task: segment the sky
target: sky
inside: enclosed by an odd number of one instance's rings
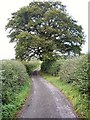
[[[0,3],[0,60],[5,59],[11,59],[15,58],[15,52],[14,48],[15,44],[13,43],[9,43],[10,39],[10,38],[7,37],[8,33],[9,32],[5,31],[5,26],[8,22],[8,18],[12,17],[11,16],[11,12],[12,13],[20,9],[21,7],[26,6],[32,1],[50,1],[48,0],[2,0]],[[67,13],[69,13],[70,16],[72,16],[72,18],[78,21],[78,24],[82,26],[86,37],[85,40],[85,45],[82,46],[82,53],[87,53],[88,51],[88,4],[89,0],[60,0],[60,3],[61,1],[63,5],[66,5]],[[56,1],[54,0],[49,0],[52,1]]]

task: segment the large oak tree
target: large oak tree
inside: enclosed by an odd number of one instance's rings
[[[77,24],[77,21],[73,20],[71,16],[66,12],[66,7],[60,2],[32,2],[27,6],[22,8],[16,12],[14,13],[12,13],[12,17],[9,20],[7,26],[6,24],[6,29],[9,29],[9,35],[7,35],[11,38],[10,42],[16,42],[15,50],[16,52],[16,58],[19,59],[23,60],[27,60],[31,59],[31,57],[35,56],[42,60],[46,59],[50,59],[55,57],[56,51],[58,51],[62,54],[68,54],[68,55],[72,54],[77,55],[75,54],[80,54],[82,44],[84,43],[84,34],[81,26]]]

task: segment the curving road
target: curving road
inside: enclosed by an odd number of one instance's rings
[[[27,102],[21,111],[18,116],[18,118],[76,118],[76,117],[75,113],[74,113],[71,105],[64,95],[56,88],[41,77],[36,73],[38,72],[34,72],[31,78],[32,78],[32,88],[30,97],[28,98]]]

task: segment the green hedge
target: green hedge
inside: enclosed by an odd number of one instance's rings
[[[80,91],[81,92],[84,94],[85,92],[85,94],[88,93],[89,95],[89,87],[90,89],[88,77],[90,74],[89,68],[88,55],[81,55],[81,56],[65,59],[61,59],[54,61],[48,61],[48,60],[43,62],[41,68],[43,72],[48,73],[54,76],[58,76],[58,75],[60,76],[60,80],[63,80],[67,82],[67,83],[71,83],[72,85],[77,87]]]
[[[60,68],[63,61],[63,59],[58,59],[60,60],[52,61],[47,60],[42,63],[41,68],[42,72],[44,72],[50,74],[54,76],[58,76],[59,74]]]
[[[40,70],[41,66],[41,61],[39,60],[33,60],[29,61],[26,62],[25,60],[23,63],[25,66],[28,74],[31,75],[32,72],[36,70]]]
[[[81,114],[82,116],[87,117],[89,116],[90,119],[90,115],[88,114],[90,110],[90,85],[89,83],[90,79],[89,81],[90,71],[90,62],[88,60],[88,55],[82,55],[80,56],[66,59],[62,59],[50,62],[51,61],[44,61],[42,64],[42,72],[47,73],[54,76],[59,76],[59,79],[57,80],[54,78],[52,76],[50,82],[57,86],[62,90],[63,87],[63,92],[67,93],[67,96],[71,98],[72,100],[73,98],[73,103],[75,107],[75,110]],[[76,93],[72,93],[72,89],[70,93],[68,92],[69,86],[79,92]],[[64,86],[61,84],[64,83]],[[46,77],[49,79],[48,77],[50,76]],[[66,86],[65,84],[66,82]]]
[[[0,65],[2,66],[2,79],[3,77],[2,82],[2,92],[3,90],[2,95],[2,113],[3,119],[7,119],[5,118],[9,119],[13,118],[16,113],[25,99],[25,98],[27,95],[29,91],[30,87],[30,79],[26,71],[26,69],[24,65],[19,61],[11,60],[2,60],[4,61],[0,61]]]
[[[59,73],[60,77],[60,79],[65,81],[69,83],[72,83],[72,85],[77,86],[80,91],[80,92],[84,93],[88,93],[89,92],[88,89],[89,83],[88,79],[88,75],[90,71],[88,71],[89,64],[88,60],[88,56],[87,55],[83,55],[83,56],[76,57],[71,59],[68,59],[63,62],[61,66],[61,69]]]

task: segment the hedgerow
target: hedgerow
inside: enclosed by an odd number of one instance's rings
[[[50,74],[54,76],[58,76],[59,74],[60,68],[63,61],[63,59],[58,59],[54,61],[47,60],[42,63],[41,68],[42,72],[44,72]]]
[[[33,60],[29,61],[23,61],[24,66],[25,65],[27,73],[30,75],[31,75],[31,73],[35,70],[36,70],[40,69],[41,65],[41,61],[39,60]]]
[[[23,103],[23,102],[29,91],[30,87],[30,79],[26,71],[26,69],[24,65],[19,61],[11,60],[2,60],[4,61],[0,61],[0,65],[2,65],[2,79],[3,77],[2,82],[2,92],[3,90],[2,95],[2,119],[12,119],[16,113]]]
[[[48,61],[48,60],[43,62],[41,68],[43,72],[48,73],[54,76],[60,76],[60,80],[63,80],[67,82],[68,83],[72,83],[72,85],[77,87],[80,91],[81,92],[84,94],[85,93],[89,93],[89,84],[88,77],[90,73],[89,69],[87,68],[89,68],[88,55],[81,55],[81,56],[65,59],[61,59],[61,58],[55,61]]]
[[[83,56],[76,57],[71,59],[68,59],[63,62],[61,66],[61,70],[59,71],[60,79],[65,81],[69,83],[72,83],[72,85],[77,86],[77,87],[80,91],[81,92],[84,94],[85,92],[85,94],[89,92],[88,89],[89,84],[88,77],[89,72],[88,71],[89,64],[88,60],[88,56],[87,55],[83,55]]]
[[[42,72],[44,73],[48,73],[47,76],[48,74],[53,75],[51,78],[50,76],[50,82],[59,88],[61,89],[59,90],[63,90],[63,91],[66,95],[71,100],[74,106],[76,112],[79,113],[80,116],[85,118],[87,118],[85,117],[90,118],[90,113],[89,115],[90,109],[90,85],[89,83],[90,79],[89,81],[90,71],[90,62],[88,60],[88,55],[80,55],[82,56],[75,57],[64,59],[58,59],[60,60],[52,61],[50,64],[50,60],[48,63],[48,61],[44,61],[42,64]],[[49,80],[49,76],[48,75],[47,80]],[[57,77],[59,76],[59,78],[57,81]],[[69,88],[69,87],[73,89],[70,90]],[[54,76],[58,76],[56,77],[52,77]],[[69,89],[70,91],[69,93]]]

